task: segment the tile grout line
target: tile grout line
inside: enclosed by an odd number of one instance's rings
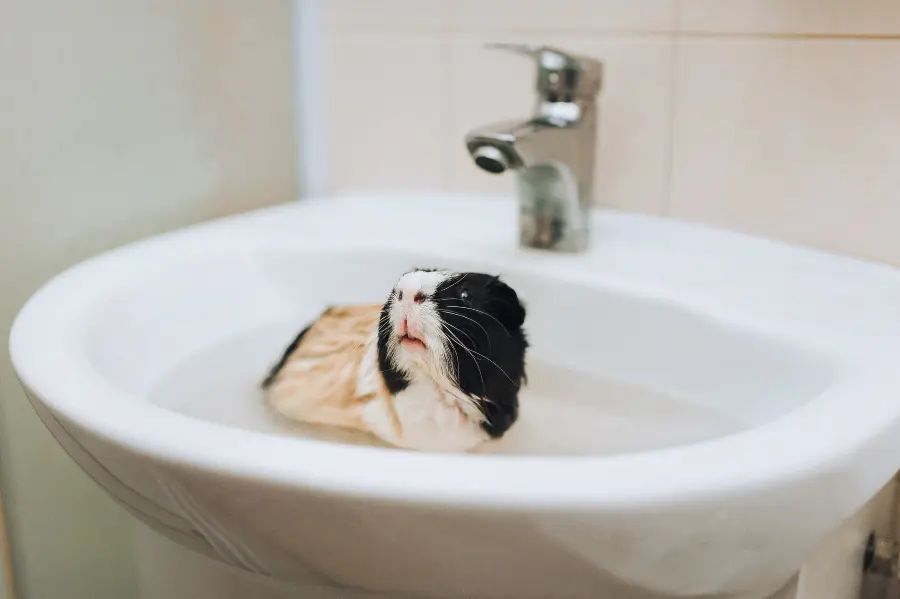
[[[669,75],[668,87],[669,103],[667,109],[667,123],[666,171],[664,175],[664,181],[662,215],[667,216],[671,215],[674,192],[673,185],[675,178],[675,132],[676,104],[678,87],[677,78],[678,65],[680,50],[681,0],[675,1],[674,27],[675,31],[671,37]]]
[[[440,44],[441,67],[443,71],[442,77],[441,100],[441,136],[439,141],[441,165],[439,186],[444,191],[449,191],[453,187],[450,154],[452,139],[452,127],[454,110],[453,105],[453,91],[452,49],[453,33],[451,25],[451,7],[448,0],[442,2],[441,13]]]
[[[749,39],[772,40],[839,40],[900,41],[900,33],[885,34],[849,33],[837,33],[795,32],[791,33],[785,32],[732,32],[724,31],[720,32],[699,30],[681,30],[677,32],[681,37],[704,39]]]
[[[632,30],[606,29],[591,29],[556,27],[516,27],[508,28],[486,27],[455,27],[445,22],[441,27],[415,30],[397,29],[375,30],[360,28],[337,28],[333,33],[366,37],[400,36],[423,37],[436,34],[446,38],[449,34],[474,36],[487,34],[498,35],[558,35],[563,34],[604,38],[666,38],[677,36],[683,39],[753,40],[838,41],[900,41],[900,32],[883,34],[869,33],[768,32],[734,31],[682,30],[675,28],[671,30],[636,29]]]

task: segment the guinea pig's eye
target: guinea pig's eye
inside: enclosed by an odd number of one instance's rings
[[[468,290],[464,287],[463,287],[459,289],[458,295],[460,299],[466,299],[470,296]]]
[[[397,297],[398,301],[403,299],[403,292],[400,290],[398,290],[397,293]]]

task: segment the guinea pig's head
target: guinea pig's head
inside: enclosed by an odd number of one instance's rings
[[[418,374],[427,374],[441,386],[450,386],[452,391],[464,398],[480,400],[479,410],[490,421],[490,411],[497,409],[513,412],[506,415],[515,420],[518,390],[525,378],[525,355],[528,344],[523,329],[526,311],[514,289],[494,275],[474,272],[416,269],[401,276],[384,306],[379,331],[379,342],[384,354],[383,366],[392,366],[408,380]]]

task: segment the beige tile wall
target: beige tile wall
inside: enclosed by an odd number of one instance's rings
[[[334,191],[439,189],[513,193],[513,178],[489,176],[472,166],[461,141],[466,130],[474,125],[527,114],[532,102],[533,69],[526,60],[481,49],[486,41],[529,41],[555,44],[602,58],[606,68],[597,163],[596,201],[605,206],[684,218],[900,264],[900,166],[900,1],[896,0],[382,0],[328,0],[323,3],[327,44],[330,174]]]

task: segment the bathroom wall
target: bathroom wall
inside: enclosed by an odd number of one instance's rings
[[[896,0],[434,0],[324,1],[329,184],[338,193],[383,189],[514,193],[514,178],[490,176],[473,166],[462,141],[466,131],[475,125],[529,114],[533,103],[534,68],[528,59],[481,48],[488,41],[547,43],[598,57],[605,62],[605,82],[601,96],[595,198],[603,206],[701,222],[900,265],[900,67],[900,3]],[[852,599],[858,596],[858,554],[870,529],[896,534],[896,484],[892,481],[863,509],[826,540],[779,599]]]
[[[900,168],[900,1],[888,0],[494,0],[489,3],[472,0],[329,0],[323,3],[326,32],[330,180],[338,192],[382,188],[512,192],[513,178],[489,176],[472,166],[461,141],[466,130],[476,124],[528,114],[533,100],[533,68],[527,59],[480,48],[487,41],[523,41],[555,44],[601,58],[606,65],[597,166],[596,202],[606,206],[689,219],[900,264]]]
[[[606,62],[596,202],[607,206],[692,219],[870,257],[900,265],[900,237],[892,235],[900,214],[900,144],[900,4],[894,0],[509,0],[323,0],[329,179],[333,191],[434,189],[513,192],[511,177],[491,177],[472,167],[461,142],[467,128],[494,119],[526,114],[531,106],[533,68],[525,59],[480,49],[486,41],[541,41],[596,55]],[[288,1],[193,0],[5,0],[0,7],[0,333],[5,340],[12,317],[34,288],[64,267],[112,246],[174,227],[292,199],[294,188]],[[114,599],[162,596],[139,585],[138,555],[134,551],[135,524],[76,469],[35,418],[13,377],[4,342],[0,346],[0,478],[14,549],[20,599]],[[834,541],[852,549],[865,531],[886,513],[880,501],[846,527],[850,538]],[[142,566],[148,578],[150,558],[194,559],[152,537],[153,551]],[[818,557],[823,572],[831,554]],[[175,579],[156,578],[161,588]]]
[[[291,199],[295,196],[290,21],[290,4],[284,1],[196,0],[7,0],[0,3],[0,337],[0,464],[14,554],[19,599],[126,599],[139,596],[139,572],[133,538],[135,523],[79,472],[35,417],[12,374],[5,345],[12,316],[38,285],[66,266],[108,248],[175,227]]]

